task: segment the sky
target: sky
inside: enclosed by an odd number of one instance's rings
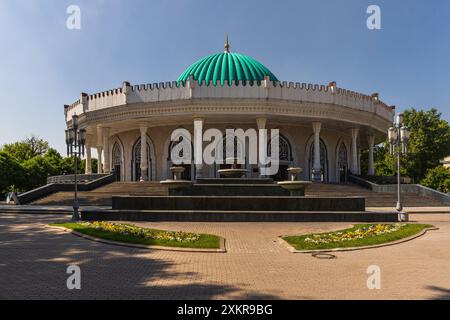
[[[280,80],[321,84],[337,81],[339,87],[367,94],[379,91],[381,100],[401,111],[410,107],[422,109],[437,108],[446,120],[450,121],[450,0],[400,0],[392,1],[370,0],[312,1],[218,0],[0,0],[0,145],[20,140],[33,134],[49,141],[51,146],[65,153],[63,105],[72,103],[79,98],[80,92],[93,93],[120,87],[124,80],[134,84],[173,81],[191,64],[206,55],[223,51],[226,31],[229,33],[231,51],[249,55],[266,65]],[[71,5],[78,5],[81,11],[81,30],[71,30],[66,27],[67,9]],[[381,30],[368,30],[366,22],[370,14],[366,12],[369,5],[378,5],[381,10]]]

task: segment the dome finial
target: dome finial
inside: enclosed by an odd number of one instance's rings
[[[228,35],[228,31],[226,34],[226,39],[225,48],[224,52],[227,53],[231,52],[229,50],[230,44],[229,46]]]

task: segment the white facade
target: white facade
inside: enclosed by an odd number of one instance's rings
[[[126,81],[121,88],[91,95],[81,94],[80,100],[65,108],[66,123],[70,128],[72,114],[78,114],[81,128],[86,128],[88,135],[88,148],[96,148],[102,158],[98,167],[108,174],[114,169],[122,181],[163,180],[169,177],[170,135],[175,128],[186,128],[193,136],[194,120],[201,121],[203,129],[216,128],[225,133],[225,129],[256,128],[279,129],[282,137],[282,171],[289,166],[299,166],[304,168],[304,179],[309,180],[313,178],[327,182],[344,182],[347,170],[360,174],[360,150],[373,148],[374,144],[384,141],[394,113],[393,108],[380,101],[377,94],[369,96],[338,88],[333,81],[329,86],[280,82],[272,82],[267,78],[259,84],[243,86],[240,82],[222,86],[200,84],[192,78],[184,84],[168,83],[132,86]],[[215,177],[217,169],[213,166],[204,166],[201,172],[203,177]],[[249,176],[258,176],[257,167],[248,165]],[[369,152],[369,174],[373,174],[373,152]],[[197,172],[192,165],[186,177],[194,179]],[[89,164],[86,168],[87,174],[91,169]],[[147,148],[140,142],[145,141]],[[286,173],[281,172],[279,179]]]

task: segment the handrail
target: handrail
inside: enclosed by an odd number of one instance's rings
[[[68,191],[69,192],[74,190],[74,183],[50,183],[45,185],[29,191],[22,193],[17,196],[18,203],[15,205],[21,205],[26,204],[47,196],[53,193],[64,191]],[[78,188],[79,191],[90,191],[100,187],[116,181],[116,174],[110,174],[108,175],[102,175],[101,177],[86,183],[79,183]]]
[[[65,175],[51,176],[47,178],[47,184],[56,183],[66,183],[73,184],[75,180],[75,175],[73,174],[67,174],[69,175]],[[108,176],[108,174],[78,174],[77,177],[78,182],[81,183],[86,182],[90,182],[106,176]]]
[[[401,191],[405,193],[409,193],[426,196],[439,201],[445,204],[450,204],[450,195],[419,184],[401,184]],[[388,184],[380,185],[366,180],[360,177],[352,175],[348,175],[348,181],[358,185],[365,188],[369,189],[375,192],[380,192],[395,193],[397,190],[397,184]]]

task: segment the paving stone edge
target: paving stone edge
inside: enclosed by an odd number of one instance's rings
[[[307,250],[298,250],[282,238],[288,236],[286,235],[279,236],[279,240],[287,246],[288,250],[294,253],[299,253],[308,254],[337,252],[354,251],[379,248],[384,247],[391,246],[411,241],[424,235],[429,231],[440,230],[436,227],[430,227],[424,229],[419,233],[406,238],[386,243],[369,246],[354,247],[342,248],[329,249]]]
[[[45,227],[52,229],[58,229],[82,238],[93,241],[106,244],[125,247],[144,249],[160,250],[169,251],[205,253],[227,253],[225,242],[225,238],[219,236],[219,249],[212,249],[190,248],[185,248],[171,247],[161,246],[143,245],[139,244],[125,243],[103,239],[87,235],[73,230],[68,228],[57,226],[53,226],[45,225]]]

